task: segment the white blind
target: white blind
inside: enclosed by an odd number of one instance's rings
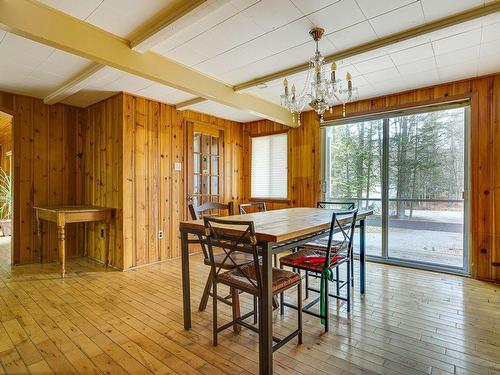
[[[251,146],[252,153],[251,158],[251,198],[265,198],[286,199],[288,190],[287,187],[288,181],[287,146],[287,133],[278,134],[251,138],[252,143]]]

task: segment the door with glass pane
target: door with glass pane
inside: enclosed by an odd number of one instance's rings
[[[187,137],[188,141],[187,164],[187,170],[188,188],[187,201],[195,206],[208,202],[219,202],[222,194],[220,181],[222,181],[221,166],[223,165],[222,157],[223,131],[205,126],[201,126],[192,122],[187,122]]]
[[[389,116],[352,123],[343,123],[322,128],[322,145],[323,199],[328,201],[353,202],[359,207],[374,210],[374,214],[367,222],[367,254],[392,262],[409,262],[425,266],[467,270],[467,243],[464,229],[466,216],[466,166],[467,160],[466,137],[469,109],[463,106],[450,106],[421,112],[414,111],[395,116]]]
[[[462,268],[464,263],[464,220],[465,164],[465,107],[414,114],[389,118],[388,128],[389,158],[388,175],[389,179],[388,186],[388,257],[400,260],[427,263],[448,267]]]

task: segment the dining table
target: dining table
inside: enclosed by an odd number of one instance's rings
[[[328,236],[333,212],[336,210],[320,208],[296,207],[283,209],[252,213],[231,216],[230,219],[236,221],[253,221],[258,244],[261,249],[263,292],[258,308],[259,342],[259,374],[272,374],[273,370],[272,299],[272,261],[274,255],[293,249]],[[200,220],[180,221],[182,276],[183,308],[184,329],[188,331],[191,327],[191,300],[190,293],[189,244],[194,243],[200,243],[200,237],[203,241],[205,231],[204,222]],[[357,226],[359,230],[359,293],[364,294],[366,290],[366,218],[373,214],[373,210],[365,210],[359,209],[357,216]],[[339,212],[337,217],[341,225],[352,218]]]

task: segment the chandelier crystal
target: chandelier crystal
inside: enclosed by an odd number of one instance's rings
[[[330,65],[327,64],[324,57],[319,50],[319,42],[324,32],[323,28],[312,28],[309,33],[316,43],[316,51],[309,61],[309,66],[304,87],[298,96],[295,84],[293,83],[290,90],[287,78],[283,80],[284,87],[284,93],[281,97],[281,105],[289,110],[292,114],[294,122],[296,115],[299,127],[300,125],[300,115],[306,106],[310,107],[318,114],[321,123],[323,120],[323,115],[328,110],[332,113],[334,105],[343,104],[343,114],[345,117],[345,103],[356,100],[357,88],[353,87],[351,73],[346,74],[345,80],[337,79],[336,74],[336,63],[334,62]]]

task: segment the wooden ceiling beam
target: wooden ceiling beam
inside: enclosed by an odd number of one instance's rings
[[[182,110],[187,109],[187,107],[206,101],[206,98],[196,97],[195,98],[184,101],[176,104],[175,107],[178,110]]]
[[[26,38],[93,61],[98,64],[107,65],[125,72],[235,108],[245,110],[258,116],[290,126],[294,126],[291,114],[285,109],[273,103],[246,93],[235,93],[233,88],[192,69],[149,51],[142,53],[132,50],[128,42],[92,25],[37,2],[26,0],[0,0],[0,24],[3,29]]]
[[[103,69],[104,65],[96,63],[92,63],[91,65],[73,77],[43,99],[44,103],[50,105],[55,104],[62,101],[68,97],[79,91],[83,89],[87,86],[89,81],[93,76],[96,73]]]
[[[143,52],[150,50],[155,46],[164,41],[187,26],[199,21],[213,12],[220,7],[229,2],[229,0],[181,0],[174,9],[167,9],[162,13],[155,17],[144,26],[143,30],[139,31],[131,40],[130,47],[136,51]]]
[[[330,63],[374,50],[416,37],[462,23],[495,13],[500,11],[500,0],[496,0],[486,5],[478,7],[416,27],[409,29],[372,41],[326,56],[325,59],[326,63]],[[304,63],[241,83],[234,86],[234,90],[237,92],[260,84],[265,83],[308,70],[309,63]]]

